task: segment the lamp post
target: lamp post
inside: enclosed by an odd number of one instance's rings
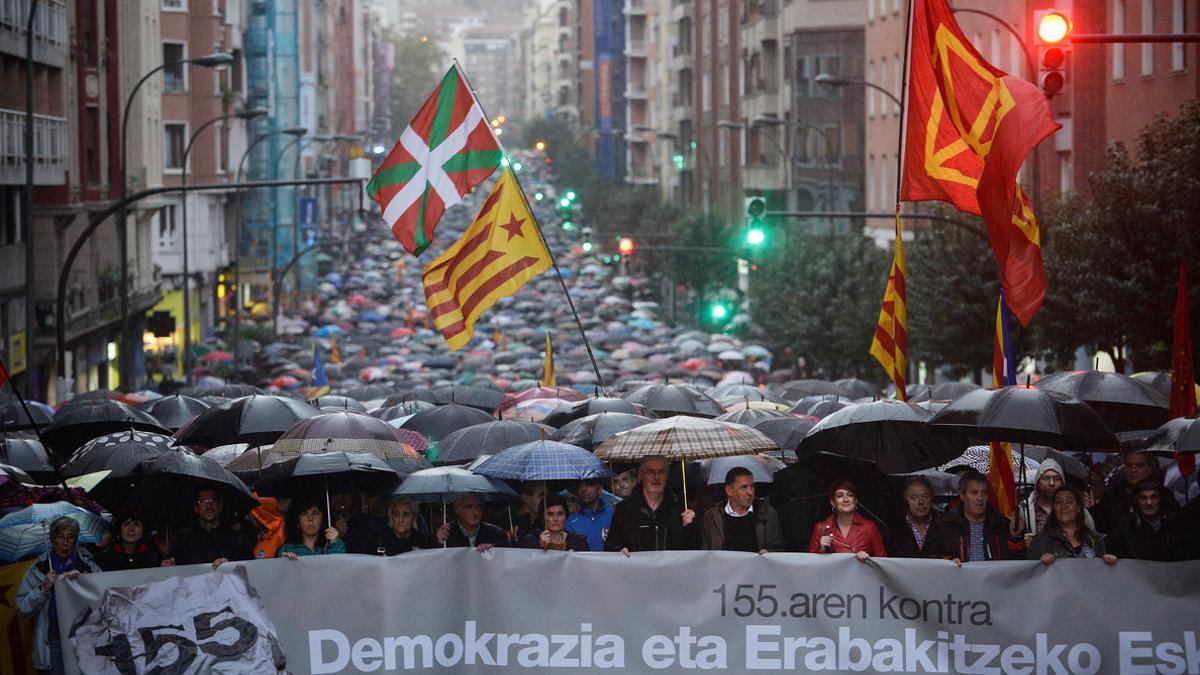
[[[241,264],[241,248],[242,230],[244,223],[244,206],[245,192],[241,191],[239,198],[239,205],[235,236],[234,281],[235,294],[232,329],[231,334],[235,367],[240,361],[240,319],[242,307],[242,287],[240,282]],[[235,175],[235,183],[240,184],[246,161],[255,147],[262,142],[280,135],[303,136],[308,133],[306,127],[290,127],[256,137],[248,146],[239,161],[237,171]]]
[[[231,64],[235,59],[231,54],[219,52],[203,56],[161,64],[150,70],[134,85],[125,101],[122,119],[121,136],[120,185],[119,195],[122,206],[118,220],[118,241],[120,264],[120,287],[121,341],[119,355],[120,372],[123,388],[129,389],[134,386],[132,359],[132,337],[129,333],[129,320],[128,254],[127,209],[124,204],[128,194],[128,149],[127,134],[130,108],[134,97],[145,82],[152,76],[168,67],[191,64],[211,68]]]
[[[886,89],[876,84],[860,79],[851,79],[839,78],[826,73],[820,73],[813,78],[815,82],[829,86],[836,86],[859,85],[874,89],[882,93],[899,107],[901,103],[900,99]]]
[[[181,362],[185,380],[190,377],[191,353],[191,329],[189,282],[190,284],[189,245],[188,196],[185,191],[182,196],[182,275],[183,321],[184,326]],[[188,183],[188,160],[192,146],[202,132],[215,123],[232,119],[251,120],[266,116],[270,112],[264,108],[253,108],[233,113],[219,116],[204,123],[192,134],[183,152],[181,183],[186,187]]]
[[[270,276],[271,283],[274,284],[278,273],[278,239],[279,223],[273,221],[271,235]],[[279,172],[279,163],[286,154],[290,148],[298,144],[303,140],[305,135],[298,135],[284,145],[275,161],[274,172],[277,176]],[[272,306],[272,331],[277,334],[279,308]],[[297,214],[293,213],[293,221]]]
[[[25,269],[25,366],[26,370],[25,387],[25,398],[35,399],[37,382],[35,344],[36,304],[35,300],[34,247],[33,204],[34,178],[34,134],[33,129],[35,121],[33,109],[33,23],[40,0],[30,0],[26,26],[25,79],[25,93],[26,101],[24,139],[26,164],[25,171],[25,185],[22,197],[22,222],[24,241]]]

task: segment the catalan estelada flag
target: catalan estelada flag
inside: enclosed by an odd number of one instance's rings
[[[1011,518],[1017,503],[1015,480],[1013,470],[1013,459],[1011,443],[991,442],[990,450],[988,477],[989,487],[989,500],[995,508],[1007,518]],[[993,387],[998,387],[1016,384],[1015,367],[1012,355],[1008,316],[1003,289],[999,298],[995,326],[993,365]]]
[[[870,354],[880,362],[895,386],[897,399],[907,401],[906,384],[907,361],[906,357],[907,341],[906,337],[907,323],[906,300],[905,265],[900,215],[897,209],[895,228],[895,244],[894,259],[892,264],[875,334],[870,349]]]
[[[445,253],[425,268],[422,277],[428,307],[435,327],[444,337],[451,349],[459,349],[471,339],[474,327],[481,314],[499,299],[516,293],[527,281],[551,267],[551,259],[514,176],[506,167],[471,226]]]
[[[907,201],[939,200],[949,202],[963,212],[983,216],[998,263],[1008,306],[1021,323],[1027,325],[1045,297],[1046,278],[1039,235],[1031,204],[1016,183],[1017,171],[1035,145],[1061,127],[1053,119],[1048,101],[1036,85],[1002,71],[986,61],[964,35],[945,0],[913,0],[901,199]]]
[[[459,204],[472,188],[487,179],[500,165],[503,154],[489,124],[457,64],[450,69],[414,117],[367,186],[368,195],[380,204],[383,218],[403,246],[414,255],[420,255],[432,242],[435,228],[447,208]]]
[[[312,384],[306,392],[306,397],[311,400],[328,395],[331,390],[328,378],[318,355],[316,345],[313,349],[312,378]]]
[[[540,386],[553,388],[557,386],[556,382],[553,349],[550,331],[546,332],[546,339],[543,374],[540,384]]]

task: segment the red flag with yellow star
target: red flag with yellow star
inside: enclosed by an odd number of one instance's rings
[[[422,275],[427,303],[435,328],[443,335],[451,349],[459,349],[471,339],[474,327],[481,314],[502,298],[516,293],[527,281],[551,267],[551,259],[514,176],[506,166],[471,226],[445,253],[425,268]]]
[[[962,212],[983,216],[998,263],[1009,309],[1026,326],[1040,306],[1045,293],[1046,280],[1037,225],[1031,205],[1016,183],[1017,172],[1028,154],[1041,141],[1061,127],[1053,119],[1047,99],[1036,85],[1008,74],[987,62],[964,35],[945,0],[914,0],[912,14],[905,150],[900,199],[908,201],[938,200],[951,203]]]

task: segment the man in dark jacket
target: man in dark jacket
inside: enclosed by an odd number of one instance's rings
[[[214,569],[225,562],[251,559],[254,543],[252,537],[221,522],[222,502],[218,494],[213,490],[204,489],[196,491],[193,507],[196,518],[195,527],[181,533],[171,545],[171,562],[178,565],[211,563]]]
[[[954,560],[957,564],[974,561],[1023,559],[1024,555],[1023,526],[1020,516],[1020,509],[1014,509],[1014,516],[1007,520],[988,503],[988,479],[976,470],[966,471],[960,478],[959,489],[961,504],[952,508],[941,521],[944,527],[943,557]]]
[[[1136,486],[1134,507],[1122,515],[1117,521],[1114,534],[1111,541],[1115,554],[1125,558],[1156,561],[1181,560],[1175,528],[1163,512],[1161,484],[1152,479],[1143,481]]]
[[[619,551],[628,556],[633,551],[650,551],[695,549],[699,543],[699,528],[694,525],[695,511],[684,508],[674,496],[667,493],[668,462],[663,457],[646,457],[639,468],[639,484],[630,496],[615,507],[608,537],[605,542],[605,551]]]
[[[886,549],[890,557],[913,558],[942,558],[945,550],[945,526],[932,510],[933,492],[932,484],[926,477],[918,475],[908,479],[903,494],[906,505],[903,520],[890,527],[886,537]]]
[[[755,487],[752,472],[744,467],[734,467],[726,474],[724,489],[728,500],[721,506],[709,509],[704,515],[702,526],[704,549],[711,550],[742,551],[764,554],[769,551],[783,551],[786,547],[778,517],[773,508],[764,501],[755,499]]]
[[[1137,451],[1125,452],[1122,458],[1122,474],[1107,486],[1104,496],[1094,511],[1096,527],[1099,531],[1109,533],[1115,532],[1119,520],[1127,513],[1134,509],[1136,500],[1136,486],[1147,480],[1160,481],[1158,466],[1154,457],[1146,453]],[[1160,511],[1164,516],[1178,511],[1180,506],[1172,493],[1159,482],[1158,486]]]
[[[448,547],[474,547],[481,553],[494,547],[505,547],[508,542],[505,532],[499,527],[483,521],[484,501],[478,494],[467,494],[454,503],[455,520],[444,524],[437,530],[436,538],[439,544],[444,544]]]

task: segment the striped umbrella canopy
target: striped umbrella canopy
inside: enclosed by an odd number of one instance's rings
[[[556,441],[538,440],[502,450],[477,466],[474,471],[480,475],[501,479],[529,481],[570,480],[605,477],[611,475],[610,470],[598,459],[585,449]]]
[[[80,525],[80,533],[77,544],[100,544],[110,524],[95,513],[66,502],[57,502],[48,504],[35,504],[0,518],[0,562],[12,562],[33,557],[49,550],[49,524],[61,516],[70,517]]]
[[[755,429],[744,425],[694,417],[677,416],[653,422],[615,435],[596,448],[596,457],[611,462],[636,462],[648,456],[660,456],[670,460],[696,460],[727,456],[748,455],[779,448],[774,441]]]

